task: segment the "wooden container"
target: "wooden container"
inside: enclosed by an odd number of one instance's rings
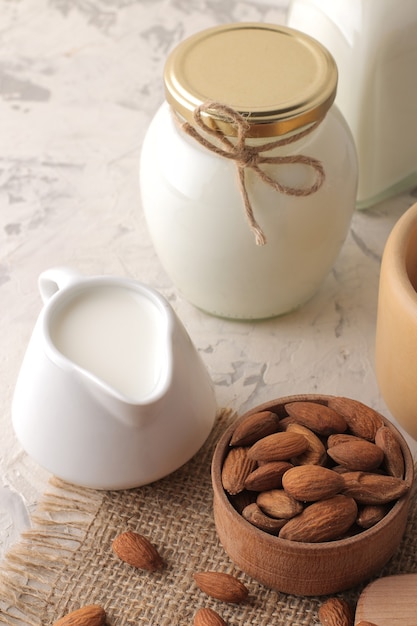
[[[330,396],[320,395],[296,395],[269,401],[247,412],[226,430],[217,444],[212,461],[212,481],[214,492],[214,516],[217,532],[221,543],[233,562],[243,571],[266,586],[285,593],[310,596],[332,594],[350,588],[367,580],[377,573],[391,557],[398,547],[405,530],[409,506],[410,492],[397,501],[383,519],[371,528],[344,539],[319,543],[304,543],[286,540],[260,530],[244,519],[231,503],[221,483],[221,469],[229,448],[229,442],[236,425],[257,411],[271,411],[283,416],[285,403],[297,401],[312,401],[327,405]],[[405,462],[405,479],[411,486],[414,476],[413,459],[406,441],[389,420],[381,416],[385,424],[394,432],[401,446]]]

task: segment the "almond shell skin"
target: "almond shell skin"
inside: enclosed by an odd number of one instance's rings
[[[71,612],[56,621],[53,626],[104,626],[106,621],[106,614],[103,608],[98,605],[89,605]]]

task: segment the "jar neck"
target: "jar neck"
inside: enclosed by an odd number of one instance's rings
[[[185,120],[174,108],[170,107],[176,125],[205,148],[221,156],[238,160],[240,152],[244,152],[247,147],[257,153],[274,151],[285,146],[295,146],[305,138],[314,134],[317,128],[321,125],[325,118],[318,119],[290,131],[284,134],[258,137],[254,137],[250,131],[250,123],[247,118],[227,105],[214,104],[223,110],[228,117],[227,124],[234,132],[224,132],[224,126],[218,126],[216,118],[205,115],[204,104],[196,108],[192,122]],[[212,107],[214,103],[209,103],[206,107]]]
[[[216,103],[217,110],[228,117],[228,123],[232,122],[236,130],[236,137],[228,137],[223,132],[207,123],[207,118],[203,117],[204,110],[203,105],[197,108],[194,113],[195,126],[186,121],[182,122],[177,118],[182,130],[204,148],[218,156],[234,162],[237,169],[239,185],[245,209],[247,219],[254,234],[257,245],[262,245],[266,244],[266,239],[254,216],[248,192],[246,188],[245,175],[247,169],[251,169],[263,182],[278,192],[286,195],[301,196],[311,195],[320,189],[325,179],[325,174],[323,164],[313,157],[289,152],[288,154],[272,154],[272,151],[291,145],[315,131],[321,120],[294,133],[277,138],[267,143],[261,139],[259,145],[252,145],[248,143],[247,132],[250,127],[249,122],[239,113],[228,107]],[[314,170],[315,176],[314,182],[308,187],[295,188],[284,185],[269,175],[262,166],[267,165],[282,165],[285,164],[301,164],[309,167]],[[207,103],[208,110],[213,110],[215,103]]]

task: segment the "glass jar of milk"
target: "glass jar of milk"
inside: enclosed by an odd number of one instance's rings
[[[333,58],[326,49],[311,37],[286,27],[257,23],[240,23],[211,28],[186,39],[173,50],[167,60],[164,75],[166,99],[154,117],[146,134],[141,155],[140,182],[143,208],[154,247],[166,271],[183,296],[199,308],[218,316],[239,319],[258,319],[279,315],[294,310],[313,296],[331,269],[346,237],[355,205],[357,182],[357,164],[354,143],[346,122],[333,103],[336,94],[337,68]]]
[[[359,163],[358,208],[364,208],[402,191],[417,185],[417,80],[416,76],[417,58],[417,1],[412,0],[291,0],[286,23],[316,38],[332,53],[338,66],[339,80],[336,103],[350,126],[356,145]]]

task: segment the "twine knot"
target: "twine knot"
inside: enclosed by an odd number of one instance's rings
[[[322,163],[313,157],[303,155],[269,156],[262,154],[269,151],[295,142],[312,132],[319,125],[320,120],[301,131],[277,140],[254,146],[246,144],[250,128],[250,123],[244,116],[229,106],[216,102],[208,101],[197,107],[194,112],[195,126],[185,122],[180,122],[181,128],[204,147],[220,156],[234,161],[237,168],[240,191],[244,202],[245,213],[257,245],[263,245],[267,242],[265,235],[254,216],[253,210],[246,186],[245,177],[245,170],[250,169],[266,184],[281,193],[293,196],[308,196],[319,190],[325,179],[325,172]],[[271,177],[259,166],[263,164],[301,164],[311,167],[315,173],[315,180],[309,187],[291,187],[283,184]],[[233,141],[218,127],[213,127],[207,124],[204,114],[213,114],[213,112],[226,122],[235,127],[236,135]],[[216,141],[211,141],[208,136],[214,137]]]
[[[236,156],[236,162],[239,166],[244,168],[247,167],[253,168],[253,167],[258,165],[259,161],[259,155],[256,151],[252,150],[250,146],[245,146]]]

